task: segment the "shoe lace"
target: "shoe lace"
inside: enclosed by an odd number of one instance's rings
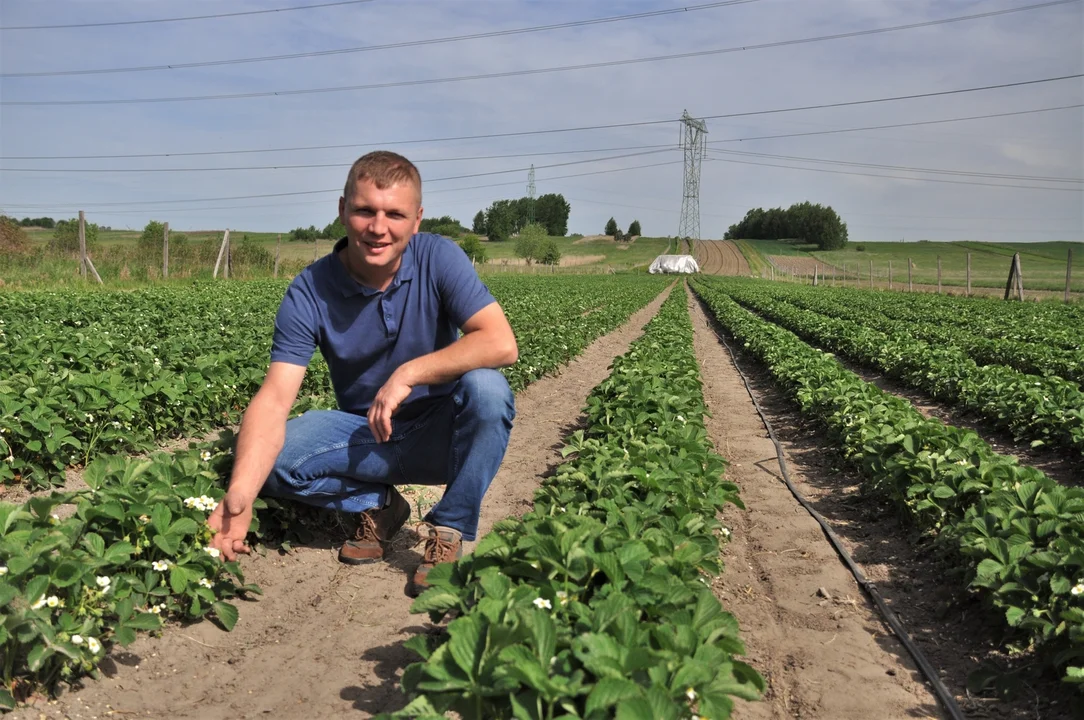
[[[365,540],[374,541],[378,539],[377,529],[375,521],[369,512],[362,512],[359,517],[359,524],[355,533],[355,539],[360,541]]]
[[[446,539],[440,535],[436,527],[428,523],[419,523],[418,528],[418,534],[427,538],[423,556],[423,562],[436,564],[444,561],[455,553],[455,541]]]

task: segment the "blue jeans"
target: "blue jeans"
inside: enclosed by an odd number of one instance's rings
[[[377,444],[364,416],[336,410],[310,411],[287,422],[285,444],[260,494],[294,500],[322,508],[357,513],[384,505],[389,486],[404,484],[448,485],[442,498],[425,517],[430,523],[459,530],[465,540],[475,540],[482,499],[503,460],[515,414],[514,397],[504,376],[495,370],[481,369],[464,373],[450,394],[410,421],[394,421],[390,441]]]

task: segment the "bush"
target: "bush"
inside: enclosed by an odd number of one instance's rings
[[[49,249],[54,252],[69,253],[77,253],[79,249],[78,231],[79,223],[78,218],[69,220],[61,220],[56,223],[53,238],[50,242]],[[96,249],[99,226],[93,223],[85,223],[85,241],[87,250]]]
[[[486,250],[479,237],[472,234],[468,234],[458,241],[459,246],[475,263],[485,263],[487,259]]]
[[[547,265],[558,265],[561,258],[561,253],[556,242],[553,238],[548,238],[541,243],[538,262]]]
[[[29,251],[29,240],[26,233],[17,221],[12,218],[0,217],[0,255],[22,255]]]
[[[866,248],[863,244],[858,244],[855,248],[857,252],[865,252]]]
[[[310,225],[309,228],[298,227],[290,231],[289,237],[289,241],[313,241],[320,237],[321,234],[314,225]]]

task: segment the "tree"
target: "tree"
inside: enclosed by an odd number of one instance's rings
[[[794,240],[817,245],[822,251],[843,248],[848,240],[846,224],[830,206],[823,206],[808,202],[794,204],[787,209],[779,208],[764,209],[755,208],[748,211],[742,221],[731,226],[723,237],[727,239],[755,239]]]
[[[54,229],[54,236],[50,244],[50,250],[62,252],[79,252],[79,246],[78,233],[79,221],[75,219],[58,221]],[[85,241],[88,251],[97,245],[99,225],[92,223],[85,223]]]
[[[138,242],[138,248],[142,251],[146,251],[155,250],[162,247],[164,236],[164,223],[152,220],[147,223],[142,232]]]
[[[338,216],[336,216],[330,224],[326,225],[321,233],[322,238],[332,239],[337,241],[346,235],[346,229]]]
[[[474,217],[472,225],[472,232],[479,235],[483,235],[486,234],[486,223],[485,212],[481,209]]]
[[[615,220],[612,216],[608,221],[605,226],[604,234],[610,236],[615,236],[618,231],[618,227]]]
[[[568,220],[570,212],[570,205],[561,194],[549,193],[537,198],[534,208],[535,221],[544,226],[549,236],[563,237],[567,234]]]
[[[320,237],[320,233],[313,224],[308,227],[310,228],[299,227],[291,230],[288,239],[291,241],[313,241]]]
[[[511,206],[511,201],[505,200],[494,201],[486,212],[486,227],[487,235],[490,241],[503,241],[508,239],[514,231],[514,223],[515,219],[514,212]]]
[[[421,222],[419,228],[419,232],[425,232],[438,234],[451,238],[457,238],[467,232],[467,229],[460,224],[459,221],[449,216],[445,215],[437,218],[424,218]]]
[[[539,257],[538,262],[548,265],[558,265],[561,257],[561,253],[555,239],[551,238],[547,238],[542,244],[539,250]]]
[[[539,224],[528,224],[520,230],[515,246],[514,251],[517,256],[525,259],[529,265],[533,262],[541,259],[543,252],[543,246],[547,239],[545,228]]]
[[[641,226],[638,220],[633,220],[628,229],[627,234],[630,238],[630,240],[632,236],[641,236]]]
[[[486,250],[479,237],[472,234],[466,235],[457,243],[470,259],[477,263],[485,263],[487,259]]]

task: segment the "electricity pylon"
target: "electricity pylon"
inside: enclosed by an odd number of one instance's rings
[[[535,177],[535,170],[532,163],[529,170],[527,190],[527,196],[529,200],[528,209],[528,222],[533,224],[535,215],[535,207],[534,209],[536,192]]]
[[[706,147],[707,128],[705,121],[692,118],[687,111],[683,111],[680,146],[684,151],[684,162],[683,199],[679,223],[678,237],[687,240],[689,252],[693,252],[693,241],[699,240],[700,231],[699,194],[701,166]]]

